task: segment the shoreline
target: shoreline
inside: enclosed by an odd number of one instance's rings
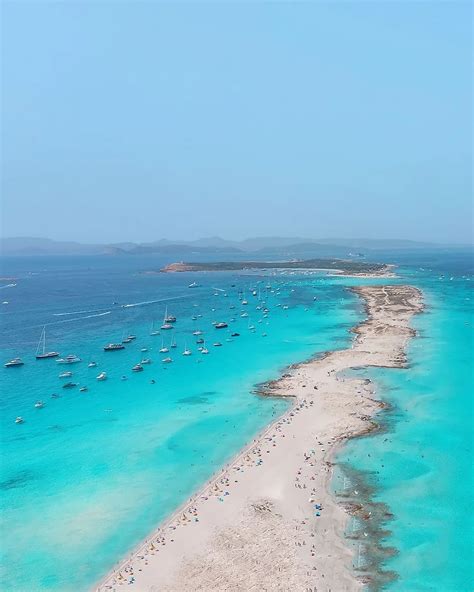
[[[358,590],[362,583],[350,566],[353,553],[344,539],[343,532],[351,511],[340,504],[330,488],[335,456],[340,447],[350,438],[365,435],[378,427],[372,417],[386,405],[373,398],[372,382],[355,378],[340,378],[337,374],[351,368],[368,366],[397,368],[406,366],[405,344],[415,333],[409,326],[410,318],[423,310],[421,291],[408,285],[351,287],[364,301],[367,318],[350,330],[355,336],[350,347],[319,354],[307,361],[293,365],[278,379],[256,387],[259,395],[289,398],[293,403],[286,413],[277,418],[154,531],[93,589],[101,592],[121,589],[130,583],[133,590],[175,592],[182,589],[225,591],[225,582],[232,581],[232,590],[289,590],[317,589]]]

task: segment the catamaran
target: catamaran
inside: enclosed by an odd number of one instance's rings
[[[36,359],[40,359],[53,358],[59,356],[59,352],[52,351],[50,352],[46,352],[45,341],[45,326],[43,328],[36,352]]]

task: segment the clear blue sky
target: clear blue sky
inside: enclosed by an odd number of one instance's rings
[[[219,235],[230,238],[264,235],[327,237],[407,238],[445,242],[472,242],[471,4],[454,2],[304,2],[272,3],[241,2],[109,2],[3,2],[3,179],[3,236],[39,236],[86,241],[148,240]]]

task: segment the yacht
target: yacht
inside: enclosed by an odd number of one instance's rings
[[[141,364],[136,364],[136,365],[132,367],[132,371],[135,372],[139,372],[143,371],[143,368]]]
[[[44,407],[44,405],[43,401],[37,401],[34,405],[35,408],[40,409]]]
[[[15,358],[5,363],[4,366],[8,368],[9,367],[13,367],[20,366],[24,365],[24,362],[20,359],[22,358]]]
[[[71,371],[67,371],[60,373],[59,378],[68,378],[72,376],[73,374],[73,372]]]
[[[216,342],[212,345],[215,347],[221,347],[222,345],[223,344],[219,342]]]
[[[97,366],[97,363],[93,361],[91,361],[88,365],[89,368],[92,368]]]
[[[76,356],[71,354],[72,355],[69,355],[65,358],[60,358],[56,360],[57,363],[62,364],[71,364],[80,362],[81,360],[80,358]]]
[[[172,315],[166,315],[165,318],[165,322],[168,323],[175,323],[177,320],[176,316]]]
[[[148,350],[148,348],[144,347],[145,348],[141,348],[141,352],[147,352]]]
[[[172,362],[172,358],[171,357],[167,357],[163,359],[162,358],[162,363],[170,363]]]
[[[197,330],[193,332],[194,337],[195,336],[199,336],[203,334],[204,333],[200,330]]]
[[[40,339],[37,347],[35,355],[36,359],[42,359],[58,357],[59,356],[59,352],[52,351],[48,352],[46,351],[45,332],[45,326],[43,328]]]
[[[166,319],[168,319],[168,315],[167,308],[166,308],[164,317],[163,321],[163,325],[161,327],[162,330],[168,330],[173,329],[173,325]]]
[[[151,359],[147,358],[145,358],[141,360],[140,365],[144,365],[149,364],[151,363]]]
[[[107,375],[106,372],[102,372],[96,377],[98,381],[105,381],[107,379]]]
[[[188,285],[188,288],[193,288],[198,287],[198,284],[196,282],[192,282],[192,283]]]
[[[20,424],[24,423],[24,421],[23,417],[19,416],[17,418],[16,416],[15,422],[16,424]]]
[[[110,343],[107,345],[103,347],[104,351],[112,351],[121,350],[125,349],[125,346],[121,343]]]
[[[215,328],[217,329],[221,329],[229,327],[228,326],[228,324],[224,322],[219,322],[215,324]]]
[[[89,389],[85,386],[81,387],[80,387],[79,391],[81,392],[85,392]]]

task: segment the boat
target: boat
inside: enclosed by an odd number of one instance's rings
[[[69,355],[65,357],[67,358],[60,358],[56,360],[57,363],[62,364],[71,364],[80,362],[81,360],[80,358],[72,354]]]
[[[141,348],[141,352],[147,352],[148,350],[148,348],[144,347],[145,348]]]
[[[243,305],[248,305],[248,301],[244,299],[241,301],[242,306]]]
[[[24,421],[23,417],[19,416],[17,418],[16,416],[15,422],[16,424],[20,424],[24,423]]]
[[[77,386],[77,383],[69,382],[68,382],[63,385],[63,388],[73,388]]]
[[[91,361],[88,365],[89,368],[92,368],[97,366],[97,363],[93,361]]]
[[[199,336],[203,334],[204,333],[200,330],[197,330],[193,332],[194,337],[195,336]]]
[[[147,358],[145,358],[141,360],[140,365],[144,365],[149,364],[151,363],[151,359]]]
[[[136,339],[136,335],[130,334],[132,335],[128,335],[127,338],[127,339],[131,340],[135,340]]]
[[[123,375],[121,378],[122,381],[124,381],[128,380],[127,376]]]
[[[196,340],[196,344],[202,344],[204,343],[204,339],[203,338],[199,338]]]
[[[71,371],[64,371],[66,372],[62,372],[59,376],[59,378],[68,378],[72,376],[73,374],[73,372]]]
[[[222,345],[223,344],[219,342],[216,342],[212,345],[215,347],[221,347]]]
[[[37,401],[34,405],[35,408],[40,409],[44,407],[44,402],[42,401]]]
[[[81,392],[85,392],[89,389],[85,386],[81,387],[80,387],[79,391]]]
[[[44,326],[41,335],[36,351],[36,356],[35,354],[36,359],[42,359],[58,357],[60,353],[54,351],[46,352],[45,335],[45,328]]]
[[[129,337],[127,337],[122,340],[122,344],[127,344],[132,342],[132,339]]]
[[[95,378],[99,381],[105,381],[107,379],[107,375],[106,372],[102,372]]]
[[[166,315],[165,318],[165,322],[168,323],[174,323],[178,320],[177,319],[174,315]]]
[[[209,354],[209,350],[205,347],[205,344],[204,346],[201,350],[201,353],[204,354]]]
[[[20,359],[22,358],[15,358],[5,363],[4,366],[8,368],[9,367],[15,367],[24,365],[24,362]]]
[[[125,346],[121,343],[110,343],[107,345],[103,347],[104,351],[112,351],[121,350],[125,349]]]
[[[166,306],[163,322],[163,324],[161,327],[162,330],[168,330],[173,329],[173,325],[169,322],[167,321],[168,315],[168,310]]]
[[[240,334],[236,332],[234,333],[233,334],[232,332],[231,337],[236,337],[240,336]]]
[[[177,346],[176,341],[175,343],[174,337],[173,337],[170,344],[170,348],[176,348]]]
[[[136,365],[132,367],[132,371],[135,372],[139,372],[143,371],[143,366],[142,368],[141,364],[136,364]]]
[[[192,283],[188,285],[188,288],[194,288],[199,286],[196,282],[192,282]]]
[[[243,312],[240,316],[242,317],[240,318],[245,318],[249,316],[247,312]]]
[[[167,353],[169,350],[169,348],[164,345],[164,341],[162,339],[162,345],[159,351],[159,353]]]
[[[160,331],[156,329],[155,328],[154,320],[153,319],[151,328],[150,333],[150,335],[153,336],[160,335]]]
[[[187,347],[185,343],[185,348],[182,354],[182,355],[187,356],[188,356],[192,355],[192,351],[187,348]]]
[[[163,359],[162,358],[162,363],[171,363],[173,361],[171,357],[167,357]]]
[[[228,324],[224,322],[217,322],[215,326],[216,329],[220,329],[227,328],[228,326]]]

